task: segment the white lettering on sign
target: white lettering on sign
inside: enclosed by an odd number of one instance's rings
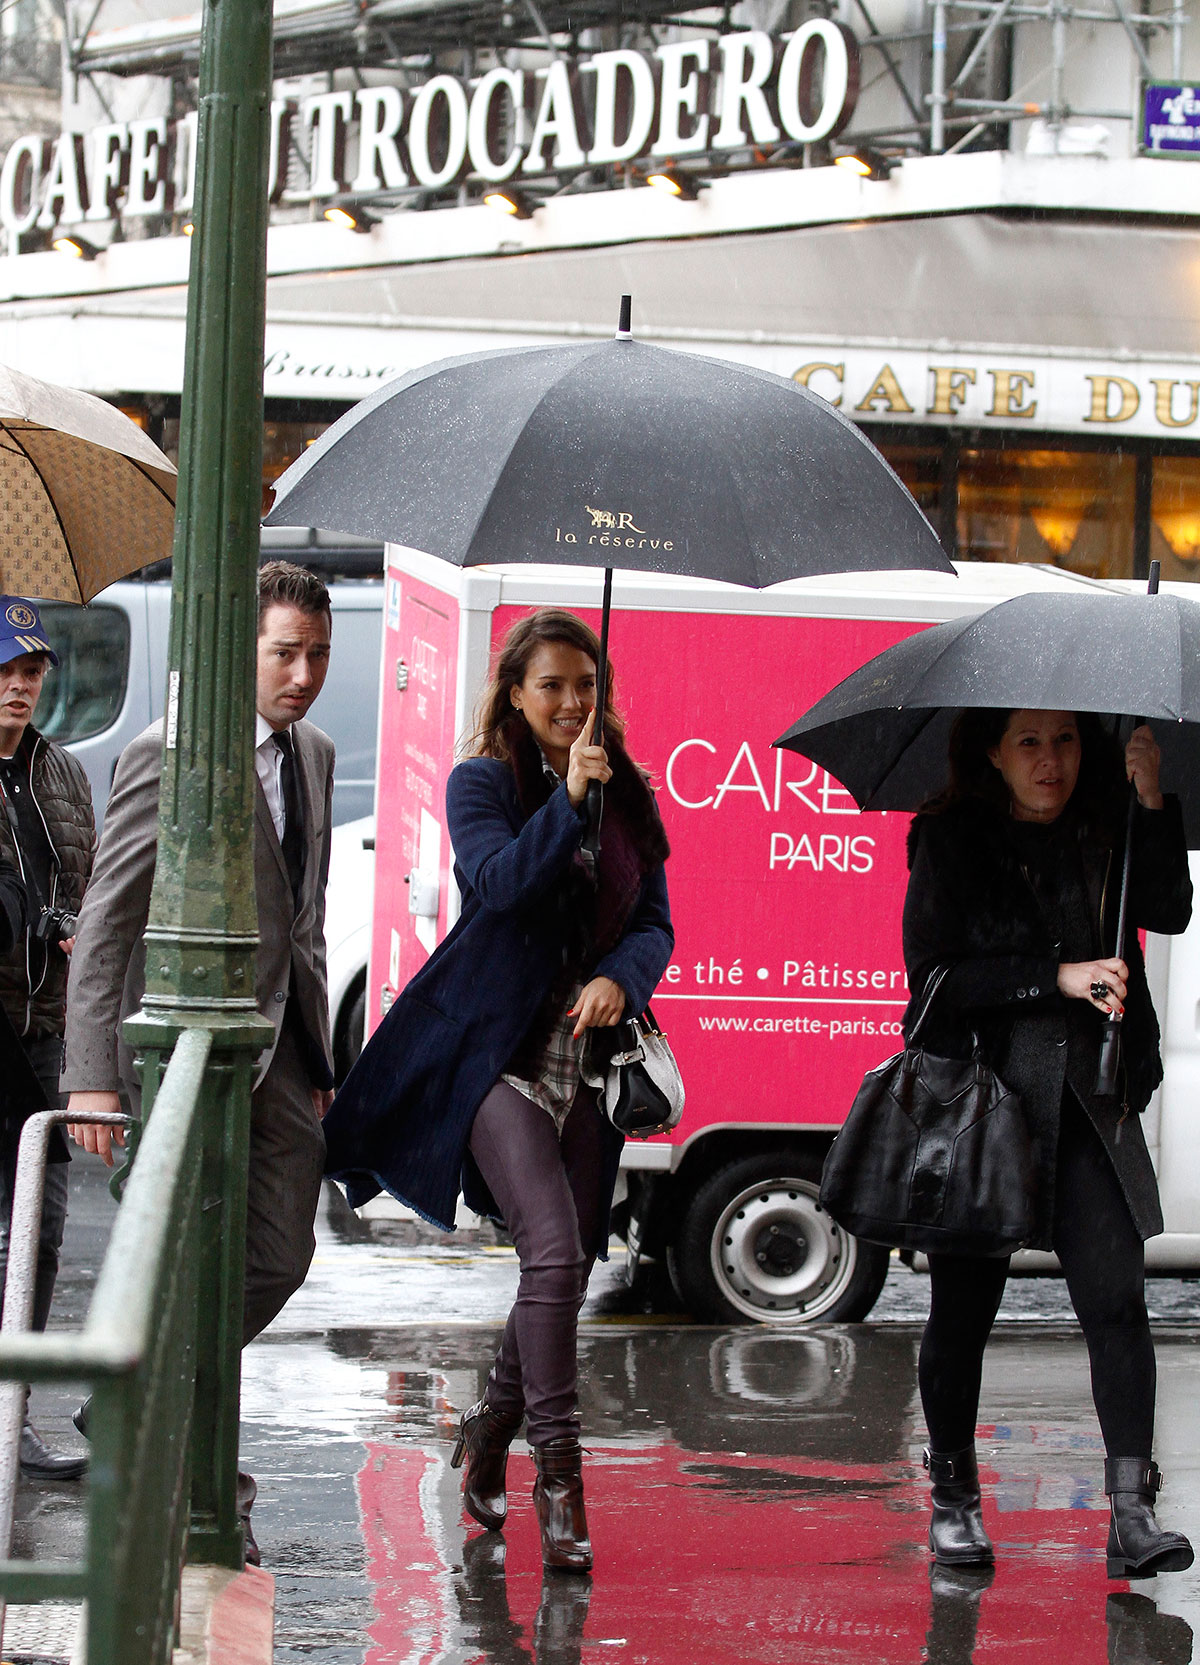
[[[649,154],[674,158],[711,149],[736,151],[789,139],[809,143],[837,135],[851,118],[859,92],[859,48],[846,26],[816,17],[779,39],[759,30],[739,30],[716,38],[670,42],[647,54],[625,48],[603,51],[572,64],[562,57],[533,73],[501,67],[471,80],[441,73],[410,90],[393,84],[316,93],[295,102],[275,99],[270,110],[269,194],[272,201],[324,201],[348,191],[359,196],[416,183],[435,190],[453,185],[473,172],[487,181],[613,164]],[[0,167],[0,221],[11,233],[123,217],[148,218],[188,209],[194,186],[196,117],[169,122],[163,117],[97,126],[85,134],[63,133],[51,144],[32,134],[15,140]],[[285,161],[293,122],[308,160],[308,181],[287,190]]]
[[[691,737],[676,744],[666,761],[665,780],[668,793],[681,808],[719,810],[730,794],[748,794],[756,798],[765,813],[775,814],[794,806],[785,793],[816,815],[853,815],[859,813],[850,793],[814,762],[777,748],[765,747],[761,766],[749,741],[744,740],[723,761],[716,745],[703,737]],[[785,758],[801,772],[796,778],[784,779]]]

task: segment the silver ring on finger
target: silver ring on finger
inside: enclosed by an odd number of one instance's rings
[[[1100,1004],[1105,1003],[1113,992],[1110,986],[1104,981],[1097,979],[1090,985],[1090,994],[1093,1000]]]

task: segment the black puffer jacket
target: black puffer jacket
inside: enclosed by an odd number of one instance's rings
[[[910,877],[904,911],[904,953],[913,999],[905,1020],[907,1027],[931,969],[940,962],[952,964],[921,1037],[931,1050],[969,1056],[971,1031],[978,1031],[988,1062],[1019,1096],[1032,1133],[1038,1179],[1035,1248],[1049,1248],[1054,1204],[1059,1117],[1068,1064],[1068,1000],[1057,989],[1057,968],[1063,956],[1022,866],[1006,817],[981,802],[965,801],[944,812],[916,816],[909,837]],[[1131,973],[1122,1028],[1123,1092],[1119,1102],[1080,1092],[1085,1109],[1110,1156],[1142,1239],[1163,1230],[1157,1185],[1138,1118],[1162,1078],[1158,1025],[1147,986],[1136,929],[1173,934],[1184,931],[1190,919],[1192,894],[1180,805],[1169,797],[1161,811],[1136,811],[1126,960]],[[1075,833],[1095,936],[1094,958],[1112,955],[1121,850],[1078,827]],[[1077,1091],[1091,1076],[1076,1066],[1071,1075]],[[1095,1014],[1095,1055],[1097,1062],[1103,1020]]]
[[[29,772],[31,794],[42,815],[59,866],[53,878],[53,903],[77,913],[91,872],[96,836],[90,785],[82,767],[72,755],[39,734],[31,725],[26,729],[16,755]],[[46,953],[25,934],[11,951],[0,955],[0,1001],[18,1035],[33,1038],[63,1033],[68,962],[55,945]],[[0,856],[21,867],[9,818],[0,810]],[[31,916],[37,908],[34,897],[28,898]]]

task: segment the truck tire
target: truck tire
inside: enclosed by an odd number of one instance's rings
[[[722,1324],[760,1322],[778,1324],[856,1321],[868,1315],[886,1280],[890,1253],[884,1248],[862,1242],[842,1230],[819,1205],[820,1157],[783,1147],[743,1158],[721,1167],[698,1187],[685,1209],[677,1238],[670,1255],[672,1271],[687,1308],[700,1320]]]
[[[348,994],[337,1023],[334,1050],[334,1070],[336,1082],[340,1086],[356,1062],[362,1050],[365,1019],[366,990],[364,973],[361,979],[357,979]]]

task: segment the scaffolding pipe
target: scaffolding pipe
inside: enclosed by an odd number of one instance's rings
[[[966,60],[952,83],[952,91],[964,85],[996,32],[1005,20],[1013,5],[1015,0],[1003,0],[992,14]]]
[[[1065,66],[1067,43],[1066,33],[1067,23],[1067,7],[1062,0],[1051,0],[1051,38],[1052,52],[1051,75],[1051,95],[1048,117],[1050,127],[1057,135],[1065,120],[1067,112],[1065,101]]]
[[[931,111],[930,149],[934,154],[939,153],[944,149],[945,139],[946,74],[946,49],[947,45],[946,28],[946,0],[933,0],[933,24],[931,70],[931,92],[929,100]]]
[[[1146,79],[1153,79],[1153,70],[1143,42],[1138,34],[1131,18],[1124,4],[1124,0],[1112,0],[1113,7],[1138,58],[1142,72]]]

